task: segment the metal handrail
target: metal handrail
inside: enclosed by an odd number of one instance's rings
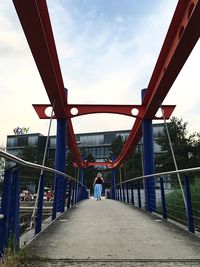
[[[183,169],[177,170],[164,172],[158,173],[154,173],[147,175],[137,177],[129,179],[115,185],[115,187],[121,184],[122,184],[136,180],[145,179],[153,177],[164,176],[170,174],[184,173],[195,172],[200,171],[200,167],[193,167],[195,168]]]
[[[51,173],[58,174],[64,176],[64,177],[77,182],[77,180],[71,176],[67,174],[52,168],[48,167],[33,163],[26,161],[15,156],[4,151],[0,149],[0,157],[2,157],[6,159],[10,160],[20,165],[32,168],[46,171]]]

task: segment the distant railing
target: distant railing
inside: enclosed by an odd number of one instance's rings
[[[43,170],[44,172],[40,178],[40,184],[37,199],[36,213],[35,215],[32,232],[34,230],[32,237],[40,232],[42,228],[43,214],[45,210],[43,206],[44,197],[45,179],[47,173],[52,173],[61,176],[65,178],[67,182],[61,189],[61,194],[56,199],[54,191],[54,195],[51,207],[52,213],[52,218],[49,222],[54,219],[65,210],[73,206],[81,200],[88,198],[88,193],[86,187],[73,177],[57,170],[48,167],[33,163],[25,161],[2,150],[0,150],[0,156],[17,164],[13,167],[5,170],[3,185],[2,199],[1,203],[0,216],[0,254],[2,254],[3,250],[7,245],[10,237],[15,240],[15,245],[19,247],[20,235],[20,171],[22,166],[34,169]]]
[[[173,171],[171,171],[153,174],[132,178],[117,184],[111,188],[108,194],[109,198],[124,202],[145,210],[161,214],[164,219],[168,219],[187,227],[189,232],[196,233],[200,232],[200,166],[195,168],[184,169]],[[147,181],[152,182],[152,178],[154,178],[154,187],[150,187],[153,192],[148,193],[145,189],[146,183]],[[177,172],[182,175],[181,180],[184,192],[181,191],[180,186],[176,177]],[[167,182],[168,188],[164,187]],[[194,174],[199,172],[199,176]],[[147,205],[151,209],[147,209]],[[189,173],[191,177],[189,179]],[[185,203],[183,202],[185,197]]]

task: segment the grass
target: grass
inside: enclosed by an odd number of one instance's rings
[[[177,188],[174,188],[171,193],[166,194],[166,202],[168,218],[169,218],[182,224],[187,225],[187,218],[186,214],[185,207],[181,190]],[[190,185],[191,198],[193,214],[194,222],[196,229],[200,230],[200,181],[196,180],[193,180]],[[162,214],[162,205],[161,201],[160,201],[157,206],[157,212]]]

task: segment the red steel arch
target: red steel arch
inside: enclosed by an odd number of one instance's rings
[[[173,17],[154,70],[147,88],[145,96],[141,105],[76,105],[68,104],[55,44],[49,16],[46,1],[36,0],[13,0],[18,15],[31,50],[37,66],[45,88],[50,101],[51,105],[34,105],[39,117],[44,119],[48,118],[45,114],[46,107],[54,105],[55,118],[59,119],[62,118],[67,119],[67,126],[68,128],[67,135],[68,146],[72,156],[75,166],[80,167],[85,167],[93,165],[103,165],[112,168],[122,165],[124,161],[137,143],[141,137],[141,128],[143,119],[154,119],[155,115],[192,50],[199,38],[200,34],[200,0],[179,0]],[[138,111],[134,125],[121,153],[115,161],[102,163],[90,163],[82,161],[76,142],[71,120],[72,117],[94,113],[116,113],[131,116],[129,111],[136,107]],[[166,118],[170,116],[175,106],[163,106]],[[78,109],[78,114],[74,115],[70,113],[73,107]]]

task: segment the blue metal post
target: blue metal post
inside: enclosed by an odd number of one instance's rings
[[[131,183],[131,202],[133,206],[134,204],[134,186],[132,181]]]
[[[188,230],[193,233],[195,233],[195,229],[194,225],[193,214],[192,205],[190,189],[190,184],[189,177],[187,176],[185,176],[185,192],[187,208],[187,216],[188,226]]]
[[[56,151],[55,168],[60,171],[65,173],[66,171],[66,146],[67,142],[66,137],[67,132],[66,127],[66,119],[58,119],[57,122],[57,126],[56,147]],[[56,218],[56,212],[64,212],[65,206],[65,198],[66,182],[64,177],[56,174],[55,179],[54,201],[52,216],[52,220]]]
[[[82,167],[80,170],[80,183],[81,181],[80,195],[79,200],[81,200],[85,199],[85,194],[84,179],[84,170]]]
[[[166,201],[164,187],[163,179],[164,178],[160,177],[160,185],[161,193],[162,207],[163,218],[166,219],[167,219],[167,212]]]
[[[80,170],[80,176],[81,174],[80,180],[82,187],[84,184],[84,169],[82,167]]]
[[[112,199],[115,199],[116,197],[116,187],[115,189],[116,181],[116,174],[115,169],[112,169]]]
[[[76,182],[73,182],[72,187],[73,192],[72,190],[72,195],[71,206],[75,205],[74,204],[74,200],[75,192],[75,188]]]
[[[19,193],[20,195],[19,188],[19,180],[20,172],[21,171],[17,170],[13,172],[13,174],[11,182],[11,198],[10,207],[9,226],[9,232],[11,235],[12,236],[15,248],[19,248],[20,230],[20,198]]]
[[[37,206],[36,220],[35,231],[35,235],[36,235],[41,231],[42,225],[42,216],[43,204],[44,190],[45,180],[44,173],[40,178],[39,190],[39,194]]]
[[[5,217],[1,220],[0,221],[0,237],[1,235],[0,242],[0,253],[2,254],[4,247],[7,245],[9,232],[9,214],[10,210],[11,194],[11,181],[12,171],[9,169],[5,171],[3,187],[2,201],[1,206],[1,212],[4,216]]]
[[[126,200],[125,197],[124,184],[123,182],[122,187],[123,198],[123,202],[127,201]]]
[[[138,179],[137,184],[138,198],[138,207],[141,208],[142,207],[141,202],[141,197],[140,186],[140,182]]]
[[[72,182],[70,181],[68,185],[68,198],[67,205],[67,209],[69,209],[71,204],[71,194],[72,186]]]
[[[144,175],[148,175],[154,173],[154,159],[153,138],[153,133],[152,120],[150,119],[144,119],[142,123],[143,140],[144,156]],[[155,178],[153,177],[151,178],[145,179],[145,194],[146,210],[150,212],[155,211],[156,209],[156,203],[155,182]],[[146,89],[142,89],[142,100],[144,97]]]
[[[129,194],[128,183],[126,183],[126,187],[127,199],[127,203],[129,203]]]
[[[119,187],[120,198],[119,198],[121,202],[122,200],[122,192],[121,183]]]

